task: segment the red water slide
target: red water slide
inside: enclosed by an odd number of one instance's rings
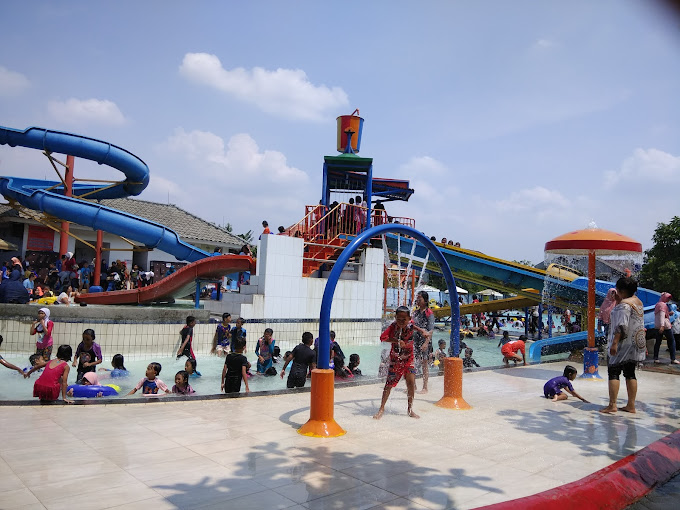
[[[77,303],[98,304],[146,304],[156,301],[169,301],[174,298],[184,297],[195,291],[196,280],[214,280],[221,279],[226,275],[238,272],[249,271],[253,274],[255,273],[255,262],[250,256],[234,255],[222,255],[202,259],[185,266],[154,284],[136,289],[107,292],[82,294],[74,299]]]

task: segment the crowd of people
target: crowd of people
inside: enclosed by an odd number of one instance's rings
[[[88,386],[95,389],[104,388],[106,379],[126,377],[131,375],[124,365],[124,356],[118,353],[112,357],[112,369],[100,367],[103,360],[102,346],[96,342],[96,332],[90,328],[83,331],[81,341],[74,351],[69,344],[60,345],[57,349],[56,358],[52,358],[54,339],[54,323],[50,318],[50,308],[44,307],[39,309],[36,319],[31,323],[30,334],[36,337],[35,352],[29,357],[30,367],[19,368],[0,357],[0,364],[18,372],[28,379],[34,372],[40,372],[39,378],[35,381],[33,396],[43,401],[63,400],[71,403],[71,397],[84,393],[81,387]],[[248,380],[255,376],[274,376],[278,374],[276,366],[281,366],[279,376],[283,379],[290,364],[286,387],[291,388],[303,387],[318,362],[319,338],[315,341],[311,333],[305,332],[299,345],[282,356],[274,338],[274,331],[268,327],[255,344],[254,352],[257,359],[254,374],[246,355],[247,335],[244,318],[238,318],[233,326],[230,314],[225,313],[216,328],[211,354],[225,357],[221,378],[221,391],[228,393],[239,393],[243,383],[246,393],[250,391]],[[193,348],[193,339],[196,320],[195,316],[188,316],[180,333],[180,344],[176,354],[178,360],[186,357],[184,368],[175,374],[175,385],[171,388],[159,378],[162,368],[161,363],[153,362],[148,365],[144,375],[127,395],[131,395],[140,390],[143,395],[157,395],[163,393],[190,395],[195,393],[189,382],[191,378],[202,377]],[[343,380],[361,376],[359,354],[350,354],[347,364],[345,354],[336,339],[335,332],[331,331],[329,365],[335,372],[336,379]],[[71,366],[77,369],[75,385],[67,385]],[[102,396],[102,392],[94,391],[86,396]]]

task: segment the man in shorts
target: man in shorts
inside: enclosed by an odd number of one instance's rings
[[[518,361],[522,361],[525,366],[527,366],[525,354],[525,342],[527,338],[525,335],[521,335],[518,340],[511,341],[502,346],[501,351],[503,355],[503,361],[506,366],[509,366],[509,361],[513,361],[516,366]],[[521,357],[519,354],[521,351]]]
[[[383,416],[386,403],[392,390],[398,383],[403,375],[407,386],[407,413],[409,417],[420,418],[412,409],[415,387],[414,347],[413,340],[413,329],[410,323],[410,313],[408,307],[401,306],[396,309],[395,320],[381,335],[381,342],[391,342],[390,359],[387,378],[382,396],[381,406],[373,419],[379,419]]]

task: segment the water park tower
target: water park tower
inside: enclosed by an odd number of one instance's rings
[[[373,159],[357,156],[360,150],[364,119],[360,117],[358,108],[350,115],[341,116],[337,118],[337,150],[341,155],[324,156],[321,204],[326,207],[330,206],[330,193],[341,193],[353,198],[356,194],[363,197],[367,204],[367,216],[368,220],[366,228],[372,226],[372,200],[379,200],[383,202],[398,200],[407,201],[415,190],[409,188],[409,181],[373,177]]]

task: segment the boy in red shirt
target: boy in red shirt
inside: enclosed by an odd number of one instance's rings
[[[506,366],[509,366],[509,361],[513,361],[516,366],[518,361],[522,361],[525,366],[527,366],[525,354],[525,342],[527,338],[525,335],[521,335],[518,340],[509,342],[502,346],[501,352],[504,356],[503,361]],[[521,350],[521,358],[519,353]]]
[[[392,345],[390,353],[390,359],[387,379],[383,391],[381,405],[378,412],[374,415],[374,419],[379,419],[383,416],[386,404],[392,389],[396,386],[403,375],[407,386],[407,413],[409,417],[420,418],[413,412],[412,407],[415,390],[415,375],[413,341],[413,330],[410,321],[410,310],[404,306],[399,306],[396,311],[394,322],[382,333],[380,338],[382,342],[390,342]]]

